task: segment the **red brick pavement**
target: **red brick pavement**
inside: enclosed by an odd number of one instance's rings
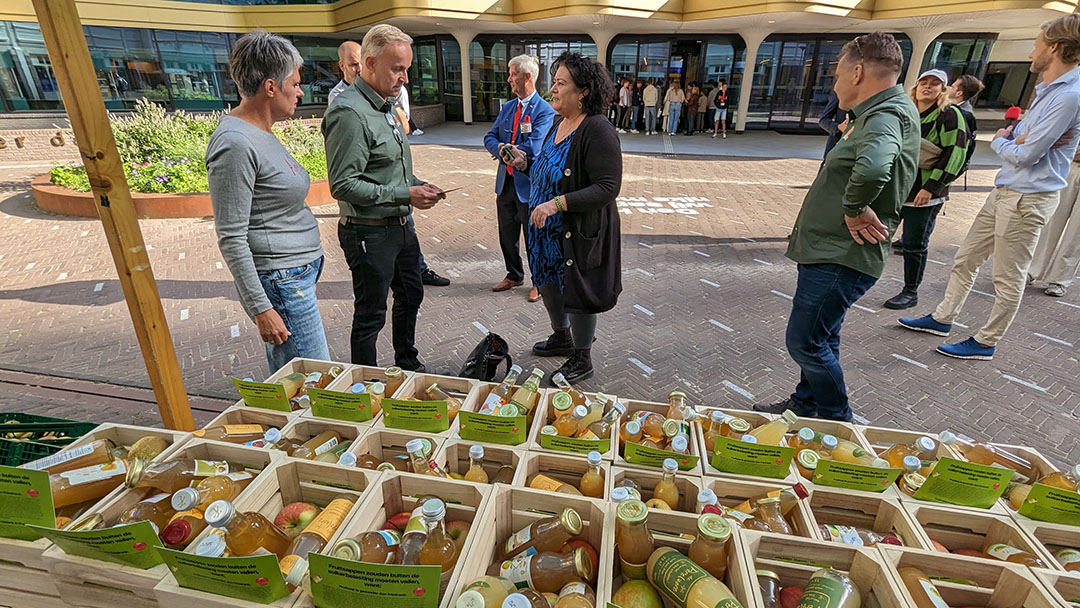
[[[783,335],[796,275],[794,265],[783,257],[785,237],[818,165],[812,161],[625,157],[623,235],[624,293],[617,308],[601,317],[594,357],[599,369],[587,388],[655,400],[679,386],[697,402],[737,407],[785,398],[798,378],[796,368],[785,353]],[[843,358],[854,409],[875,424],[927,429],[958,428],[973,436],[1036,445],[1060,463],[1079,461],[1080,370],[1076,345],[1080,343],[1080,298],[1051,299],[1030,288],[1022,309],[993,362],[955,362],[931,351],[941,340],[897,329],[896,314],[880,305],[900,287],[901,260],[893,257],[882,280],[851,311],[844,329]],[[149,384],[99,223],[50,216],[33,207],[26,185],[36,170],[0,170],[0,271],[7,278],[0,287],[0,367],[145,387]],[[416,218],[428,264],[455,282],[448,288],[429,288],[421,312],[418,346],[428,367],[455,372],[482,333],[474,322],[506,336],[522,365],[553,369],[560,361],[538,360],[526,353],[529,345],[549,332],[542,304],[527,304],[525,288],[493,295],[488,288],[503,275],[495,224],[494,167],[484,151],[425,146],[413,149],[418,175],[445,188],[462,187],[450,200]],[[243,314],[216,245],[210,220],[144,220],[142,226],[189,393],[232,398],[229,376],[266,376],[266,362],[253,325]],[[972,169],[967,193],[958,187],[934,233],[930,258],[918,313],[929,312],[941,296],[954,251],[992,184],[992,169]],[[317,208],[328,262],[318,291],[333,357],[346,361],[352,302],[348,273],[335,233],[336,207]],[[960,318],[972,334],[988,314],[992,298],[975,293]],[[700,197],[695,215],[657,197]],[[382,361],[392,360],[387,330],[379,341]],[[992,294],[988,266],[975,288]],[[0,409],[20,409],[19,399],[0,399]],[[120,410],[101,412],[104,418],[130,415]]]

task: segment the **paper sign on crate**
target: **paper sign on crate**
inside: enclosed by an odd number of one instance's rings
[[[465,440],[512,445],[518,445],[527,441],[528,429],[528,424],[526,416],[519,416],[511,418],[477,413],[473,412],[460,411],[458,415],[460,436]]]
[[[285,392],[285,388],[282,384],[257,382],[232,378],[238,392],[247,406],[286,412],[291,412],[291,406]]]
[[[306,391],[310,398],[310,407],[312,414],[318,417],[354,422],[365,422],[373,419],[373,413],[371,407],[371,395],[367,393],[348,393],[315,388],[310,388]]]
[[[51,528],[55,526],[55,515],[49,480],[50,474],[46,471],[37,471],[7,466],[0,466],[0,537],[31,541],[42,537],[37,531],[26,526],[28,524]]]
[[[149,521],[133,523],[103,529],[72,531],[55,530],[50,527],[34,527],[45,537],[51,540],[67,554],[144,569],[149,569],[164,562],[154,548],[163,546]]]
[[[384,399],[382,403],[384,424],[389,428],[435,433],[447,431],[450,423],[446,401],[411,401],[392,399]]]
[[[1043,484],[1036,483],[1021,506],[1018,513],[1031,519],[1065,525],[1080,526],[1080,494]]]
[[[912,495],[915,499],[981,508],[991,508],[1001,496],[1013,474],[1012,470],[1003,468],[965,462],[946,457],[939,460],[923,485]]]
[[[439,599],[441,568],[437,566],[415,566],[391,565],[359,562],[318,554],[311,554],[309,570],[311,581],[311,591],[315,605],[321,608],[354,608],[359,605],[390,606],[397,608],[436,608]]]
[[[553,435],[547,435],[541,434],[539,440],[541,446],[548,449],[574,453],[585,454],[592,451],[597,451],[602,454],[607,453],[611,446],[611,439],[583,439]]]
[[[204,557],[170,549],[160,548],[159,553],[180,586],[205,592],[268,605],[288,595],[289,591],[282,576],[276,555],[266,555],[239,557]]]
[[[790,473],[790,465],[794,452],[794,448],[751,443],[720,436],[716,441],[711,463],[713,467],[722,472],[736,474],[782,479]]]
[[[624,459],[629,463],[661,468],[665,459],[669,458],[674,459],[678,462],[680,470],[689,470],[695,468],[701,457],[688,454],[681,454],[676,452],[653,448],[632,442],[627,442],[624,447]]]
[[[816,484],[833,487],[871,492],[883,492],[895,482],[903,470],[893,468],[885,469],[829,460],[820,460],[814,473],[812,481]]]

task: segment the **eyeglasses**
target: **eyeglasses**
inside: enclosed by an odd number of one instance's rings
[[[861,46],[860,39],[865,37],[865,35],[860,35],[852,40],[854,47],[855,51],[860,59],[865,57],[862,51]]]

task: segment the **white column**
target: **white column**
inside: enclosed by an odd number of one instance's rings
[[[759,47],[770,32],[759,30],[750,30],[740,33],[746,44],[746,52],[743,75],[740,86],[740,91],[735,128],[735,133],[741,133],[745,130],[754,74],[756,70],[756,58]]]
[[[463,30],[456,30],[451,33],[458,42],[461,56],[462,72],[462,88],[463,120],[466,125],[471,125],[473,120],[473,113],[471,89],[471,72],[470,51],[471,43],[475,35],[474,32]]]
[[[605,30],[594,30],[589,32],[597,47],[597,61],[607,68],[607,53],[610,42],[617,33]]]
[[[926,51],[933,42],[944,30],[937,28],[919,28],[905,31],[912,43],[912,53],[911,57],[904,81],[904,86],[905,90],[909,90],[917,83]]]

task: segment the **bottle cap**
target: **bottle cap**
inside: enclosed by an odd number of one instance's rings
[[[423,444],[422,440],[418,438],[410,439],[406,444],[406,449],[408,453],[412,453],[421,452],[423,449]]]
[[[227,548],[226,542],[223,536],[219,534],[211,534],[197,544],[194,551],[196,555],[207,557],[221,557],[225,552]]]
[[[305,558],[299,557],[293,565],[285,579],[286,584],[294,587],[298,587],[302,584],[304,576],[307,574],[308,568],[308,562]]]
[[[568,392],[560,391],[555,394],[552,398],[553,406],[557,412],[556,415],[570,409],[573,403],[572,397]]]
[[[680,398],[684,399],[686,398],[686,394],[684,392],[680,391],[674,391],[670,393],[669,394],[669,401],[673,398]]]
[[[902,467],[909,472],[918,472],[922,467],[922,462],[917,456],[909,455],[902,458]]]
[[[1080,479],[1080,464],[1076,464],[1073,468],[1071,472],[1076,479]]]
[[[792,488],[795,495],[800,499],[807,499],[810,495],[809,491],[800,483],[796,483]]]
[[[779,581],[780,579],[779,575],[772,571],[759,569],[755,571],[757,577],[770,578]]]
[[[620,503],[616,510],[617,518],[631,524],[643,522],[647,518],[648,509],[643,501],[635,499],[630,499]]]
[[[871,465],[872,467],[877,468],[890,468],[888,461],[880,458],[875,458]]]
[[[358,382],[353,384],[352,384],[350,388],[350,392],[354,394],[362,394],[368,391],[363,382]]]
[[[376,470],[381,471],[396,471],[395,467],[390,463],[386,462],[383,462],[376,466]],[[339,464],[343,464],[340,461],[339,459]]]
[[[778,504],[782,501],[779,496],[770,496],[761,498],[756,501],[757,505],[766,504],[771,504],[775,503]]]
[[[515,364],[514,364],[509,367],[509,372],[515,372],[520,375],[520,374],[523,370],[522,369],[519,365]]]
[[[333,557],[357,561],[362,554],[362,549],[359,543],[352,538],[339,540],[333,547],[330,553]]]
[[[707,488],[700,491],[697,496],[697,503],[700,505],[717,504],[717,497],[714,491]]]
[[[141,479],[148,461],[137,458],[130,463],[125,475],[125,486],[129,488],[134,488]]]
[[[671,446],[672,450],[680,453],[684,453],[688,450],[689,442],[688,436],[684,434],[680,434],[671,439]]]
[[[714,410],[710,415],[710,420],[715,424],[722,424],[728,416],[726,414],[718,410]]]
[[[430,439],[426,438],[420,438],[423,454],[425,458],[429,457],[433,452],[434,445]]]
[[[815,436],[815,432],[811,428],[807,427],[802,427],[797,434],[798,439],[804,442],[809,442],[813,441]]]
[[[297,404],[299,409],[310,409],[310,396],[306,393],[296,398]]]
[[[455,605],[455,608],[486,608],[487,606],[486,601],[479,591],[475,590],[467,590],[459,596]]]
[[[636,435],[641,432],[641,425],[639,421],[635,420],[630,420],[632,421],[627,422],[625,428],[628,434],[632,435]]]
[[[558,431],[554,426],[550,425],[546,425],[541,428],[541,435],[558,436]]]
[[[585,581],[592,580],[595,573],[595,565],[590,555],[585,548],[579,546],[574,551],[574,561],[576,573]]]
[[[572,417],[577,420],[584,419],[588,414],[588,410],[584,405],[580,405],[575,407],[572,413]]]
[[[254,381],[252,377],[246,377],[241,381],[248,382],[252,382]]]
[[[618,503],[629,499],[629,489],[625,487],[620,486],[620,487],[613,488],[610,494],[611,501]]]
[[[798,421],[798,417],[793,411],[789,410],[785,410],[781,415],[782,419],[790,425],[794,424]]]
[[[671,458],[666,458],[663,462],[663,468],[664,472],[669,473],[675,473],[678,469],[678,463],[675,459]]]
[[[728,423],[729,427],[733,432],[741,434],[748,432],[751,428],[751,425],[745,420],[741,418],[729,418]]]
[[[804,449],[799,451],[796,457],[798,463],[807,469],[815,470],[818,465],[820,459],[820,455],[812,449]]]
[[[933,439],[929,437],[924,436],[918,438],[915,442],[915,447],[921,452],[928,453],[932,452],[936,449],[936,445]]]
[[[496,416],[507,418],[511,418],[526,415],[517,404],[510,402],[512,403],[507,403],[499,407],[496,411]]]
[[[532,608],[532,603],[526,596],[520,593],[514,593],[507,596],[503,601],[501,608]]]
[[[352,453],[348,452],[344,452],[339,456],[338,460],[338,464],[343,466],[352,467],[356,466],[358,460],[356,455]]]
[[[945,430],[940,432],[938,436],[938,440],[943,444],[948,446],[954,444],[957,439],[956,435],[952,432],[948,430]]]
[[[698,529],[701,534],[710,539],[716,541],[726,541],[731,535],[731,529],[730,525],[726,519],[719,515],[711,513],[707,513],[699,516],[697,524]]]
[[[436,521],[444,518],[446,511],[445,503],[441,500],[436,498],[432,498],[424,502],[422,512],[424,519],[430,521]]]
[[[565,379],[565,376],[560,372],[555,372],[551,378],[553,384],[560,387],[568,384]],[[532,371],[535,373],[535,369]]]
[[[749,443],[757,443],[757,439],[755,436],[748,434],[743,434],[740,439],[741,441]]]
[[[403,374],[403,369],[397,366],[392,366],[385,369],[384,374],[387,378],[394,377]]]
[[[232,520],[236,513],[235,506],[227,500],[219,500],[210,504],[208,508],[204,511],[204,520],[210,526],[218,528],[224,527]]]
[[[469,454],[471,458],[480,459],[484,458],[484,454],[485,454],[483,446],[479,445],[472,445],[469,449]]]
[[[271,427],[264,434],[264,440],[271,444],[275,444],[282,439],[282,433],[280,429]]]
[[[169,523],[162,531],[160,535],[161,540],[170,545],[179,545],[191,535],[192,528],[191,524],[187,521],[183,519],[178,519]]]
[[[693,423],[699,416],[696,411],[688,410],[684,416],[684,421],[688,423]]]
[[[823,436],[821,442],[823,447],[829,450],[837,449],[838,445],[838,440],[835,436],[827,434]]]
[[[602,457],[599,451],[593,450],[588,453],[587,458],[590,465],[596,466],[602,463]]]
[[[430,393],[431,393],[439,389],[439,387],[437,382],[433,382],[426,390],[425,392]]]
[[[183,488],[174,493],[171,500],[171,507],[177,511],[183,511],[191,509],[198,504],[200,497],[199,492],[194,488]]]
[[[626,406],[619,401],[615,401],[612,405],[612,408],[619,412],[619,415],[622,416],[626,414]]]
[[[572,508],[565,508],[560,515],[560,521],[566,531],[572,536],[576,536],[580,535],[583,529],[583,522],[578,512]]]
[[[917,473],[908,473],[903,476],[903,481],[910,487],[917,489],[921,487],[925,483],[926,479],[925,477]]]
[[[386,386],[383,382],[374,382],[367,388],[367,392],[373,396],[378,395],[380,396],[384,394]]]
[[[679,434],[681,429],[681,421],[673,419],[666,419],[662,426],[662,431],[665,436],[669,437],[673,437]]]

